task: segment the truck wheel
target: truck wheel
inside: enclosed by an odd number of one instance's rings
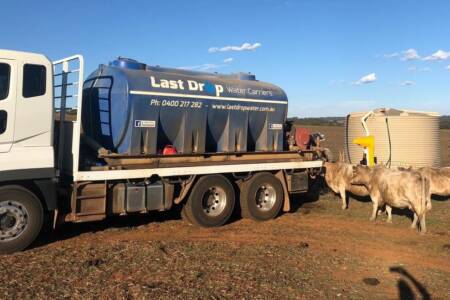
[[[200,178],[193,188],[185,206],[185,212],[188,220],[195,225],[203,227],[213,227],[220,226],[226,223],[232,214],[235,203],[235,193],[232,185],[223,175],[208,175]]]
[[[280,181],[271,173],[258,173],[242,186],[240,196],[240,202],[242,214],[242,217],[260,221],[266,221],[275,218],[279,213],[283,204],[284,196],[282,185]]]
[[[24,188],[19,186],[5,186],[0,189],[0,253],[7,254],[23,250],[31,244],[37,237],[43,225],[44,215],[44,211],[39,199],[33,194]]]

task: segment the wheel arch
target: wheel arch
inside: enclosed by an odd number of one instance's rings
[[[56,184],[53,179],[37,179],[35,180],[20,180],[8,181],[0,182],[0,188],[10,186],[12,187],[17,186],[22,188],[26,190],[31,193],[40,200],[42,206],[45,211],[52,211],[57,209],[57,199]]]

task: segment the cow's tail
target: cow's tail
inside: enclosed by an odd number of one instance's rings
[[[426,190],[427,203],[426,206],[427,210],[431,210],[432,209],[431,194],[431,181],[429,177],[427,177],[426,180],[427,185]]]
[[[430,185],[430,181],[428,177],[422,174],[421,173],[422,191],[421,203],[422,208],[422,212],[424,213],[432,208],[431,203]]]

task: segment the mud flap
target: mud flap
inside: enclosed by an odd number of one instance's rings
[[[282,185],[283,189],[284,198],[283,209],[282,207],[283,212],[289,212],[291,207],[290,202],[289,194],[287,186],[286,176],[284,171],[282,170],[280,171],[278,171],[275,175],[280,181]]]

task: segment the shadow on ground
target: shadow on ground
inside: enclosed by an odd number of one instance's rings
[[[450,200],[450,196],[444,196],[432,195],[432,200],[437,201],[442,201],[440,202],[448,201]]]
[[[125,216],[113,216],[101,221],[88,222],[84,223],[65,223],[61,225],[55,230],[51,229],[51,225],[47,224],[46,228],[41,232],[40,236],[35,243],[33,243],[29,249],[41,247],[55,242],[73,238],[86,233],[94,233],[109,230],[125,230],[147,225],[151,223],[160,223],[175,220],[181,220],[181,208],[177,207],[169,211],[161,212],[152,212],[145,214],[133,214]]]
[[[396,273],[400,275],[400,277],[397,282],[397,284],[399,299],[404,300],[413,300],[417,298],[427,300],[431,300],[431,295],[422,283],[420,282],[411,274],[404,268],[400,266],[394,266],[389,269],[391,273]]]

